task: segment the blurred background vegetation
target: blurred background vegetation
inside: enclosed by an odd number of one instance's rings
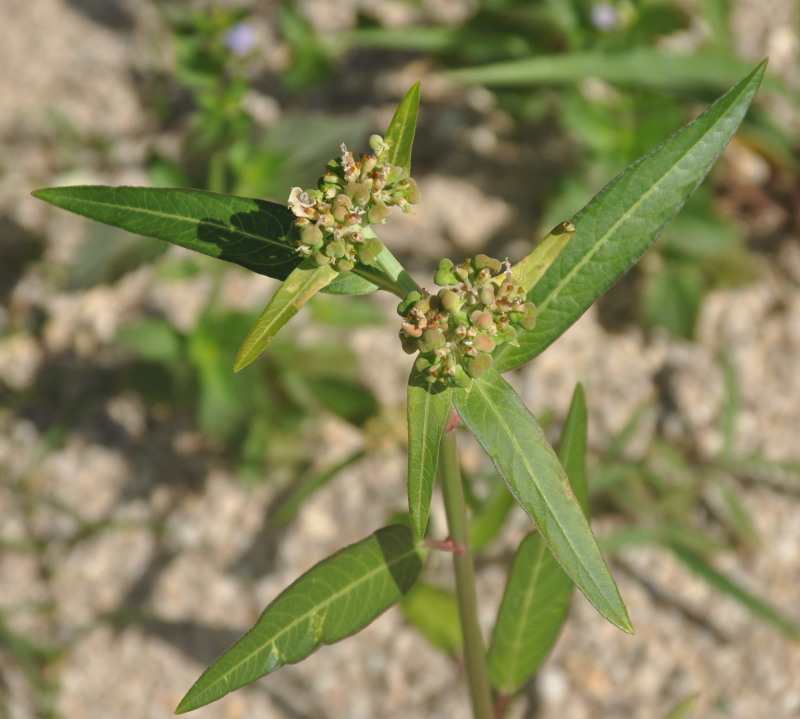
[[[579,209],[606,181],[671,134],[749,70],[755,62],[734,31],[735,4],[727,0],[545,0],[395,1],[334,8],[338,3],[151,3],[157,22],[148,28],[154,58],[131,77],[151,124],[140,172],[153,186],[187,186],[284,202],[293,185],[310,186],[341,141],[359,149],[375,126],[367,107],[385,112],[416,78],[423,81],[423,104],[414,167],[419,180],[442,169],[471,177],[487,195],[511,204],[514,215],[485,241],[484,249],[499,256],[518,250],[514,238],[538,236]],[[366,301],[322,298],[312,304],[313,332],[283,334],[256,368],[235,376],[231,370],[236,347],[261,308],[229,307],[223,300],[229,270],[205,259],[165,252],[160,242],[88,225],[73,261],[47,277],[56,291],[69,294],[118,283],[148,265],[165,285],[205,277],[204,300],[191,325],[179,328],[158,310],[124,323],[116,333],[113,359],[95,367],[74,356],[45,357],[33,382],[18,386],[0,380],[3,428],[22,417],[34,422],[46,438],[43,454],[58,446],[69,432],[95,423],[98,406],[123,391],[142,406],[149,425],[197,433],[200,450],[195,459],[223,464],[249,484],[280,475],[285,485],[271,512],[276,526],[290,522],[304,499],[397,430],[397,417],[365,385],[356,355],[338,336],[362,324],[387,325],[385,312]],[[693,342],[703,299],[711,290],[757,282],[762,259],[798,232],[798,77],[773,71],[728,153],[646,258],[600,303],[600,320],[610,332],[638,326],[646,333]],[[678,447],[657,426],[651,446],[632,463],[625,444],[651,407],[643,407],[607,446],[596,451],[590,475],[596,515],[617,517],[617,530],[603,541],[612,555],[628,544],[656,543],[781,631],[797,635],[794,622],[714,569],[709,557],[721,549],[750,550],[757,546],[754,523],[737,495],[742,485],[755,481],[796,492],[799,467],[737,454],[733,439],[737,418],[737,378],[727,357],[719,357],[726,378],[725,443],[718,457],[703,457],[691,443]],[[99,177],[113,165],[107,139],[83,135],[53,114],[59,173],[45,182],[55,185],[90,166]],[[0,637],[36,689],[42,716],[52,716],[51,685],[43,668],[58,657],[58,646],[39,646],[8,627],[0,606]],[[489,546],[512,510],[508,495],[491,477],[468,475],[478,547]],[[0,282],[4,303],[27,268],[46,261],[43,242],[6,219]],[[407,616],[441,648],[452,652],[459,641],[446,620],[452,598],[435,586],[409,597]],[[322,468],[314,460],[315,436],[325,416],[336,416],[367,436],[365,446]],[[69,4],[105,26],[134,33],[135,22],[122,3],[75,2]],[[2,344],[41,336],[46,318],[35,312],[4,312]],[[10,479],[11,494],[24,496],[32,467],[27,466]],[[401,259],[418,272],[429,272],[428,259],[402,248]],[[78,518],[75,541],[98,528]],[[17,545],[0,535],[0,549]]]

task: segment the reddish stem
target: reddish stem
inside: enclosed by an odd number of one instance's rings
[[[425,546],[431,549],[443,551],[458,554],[463,554],[465,550],[463,546],[454,541],[450,536],[445,539],[441,540],[426,539],[424,542]]]

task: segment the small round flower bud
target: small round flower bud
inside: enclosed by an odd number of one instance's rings
[[[472,313],[470,319],[473,326],[480,330],[488,330],[494,326],[494,319],[490,313],[480,311],[479,309]]]
[[[413,304],[423,297],[419,291],[412,291],[398,304],[397,311],[399,315],[403,317],[407,315]]]
[[[362,183],[350,182],[345,189],[346,194],[350,197],[355,205],[363,207],[367,204],[370,198],[370,192],[368,187]]]
[[[335,258],[342,258],[345,254],[346,249],[344,240],[340,238],[330,241],[323,251],[328,257]]]
[[[357,253],[359,261],[367,265],[374,263],[380,253],[384,247],[383,243],[377,238],[370,238],[357,248]]]
[[[390,213],[390,209],[384,203],[380,202],[372,205],[367,212],[367,221],[371,224],[379,224],[384,222]]]
[[[468,358],[466,361],[466,371],[469,376],[476,379],[483,375],[493,364],[493,358],[488,354],[484,354],[482,353],[473,358]]]
[[[302,228],[300,233],[301,243],[314,249],[318,249],[321,247],[323,240],[323,231],[316,225],[310,224]]]
[[[493,338],[486,334],[478,334],[473,341],[473,346],[478,352],[485,353],[491,353],[495,348],[496,344]]]
[[[495,290],[495,286],[490,283],[486,283],[481,289],[479,295],[481,302],[486,306],[490,306],[494,304],[496,297]]]
[[[439,291],[438,296],[441,306],[452,315],[455,315],[459,313],[463,305],[463,301],[460,294],[449,288],[445,288]]]
[[[445,286],[458,284],[459,280],[454,271],[454,264],[451,260],[444,258],[439,261],[434,278],[434,283],[440,286]]]
[[[330,264],[330,258],[321,251],[316,251],[313,256],[315,261],[317,265],[322,266]]]
[[[477,254],[473,261],[474,267],[478,270],[488,269],[493,274],[498,274],[502,268],[501,262],[484,254]]]
[[[435,329],[426,329],[422,335],[422,341],[432,350],[434,350],[444,346],[446,341],[444,334],[441,330]]]

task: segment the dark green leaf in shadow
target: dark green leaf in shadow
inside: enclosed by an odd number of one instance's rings
[[[785,634],[795,639],[800,638],[800,624],[783,614],[768,603],[739,585],[719,571],[714,568],[698,554],[682,545],[676,540],[666,543],[678,559],[694,572],[704,579],[713,587],[739,602],[754,615],[772,624]]]
[[[203,674],[182,700],[175,712],[180,714],[208,704],[286,664],[299,662],[324,644],[332,644],[361,630],[402,597],[414,583],[423,564],[412,532],[404,526],[391,526],[379,530],[367,538],[340,551],[316,565],[280,594],[265,610],[253,628],[213,663]]]
[[[511,387],[499,374],[491,370],[472,383],[470,390],[453,390],[453,400],[459,415],[490,457],[518,502],[534,521],[544,540],[563,568],[599,612],[611,622],[625,631],[633,632],[624,604],[560,462],[535,419]]]
[[[408,487],[409,513],[412,526],[418,537],[423,538],[427,526],[434,483],[438,462],[440,440],[450,413],[452,392],[449,388],[433,388],[425,380],[422,374],[413,369],[408,382],[407,399],[408,441]]]
[[[704,177],[737,129],[760,84],[767,64],[763,63],[713,104],[708,110],[653,151],[633,164],[604,188],[572,221],[577,232],[528,296],[537,308],[537,321],[534,328],[519,334],[519,348],[504,344],[495,355],[495,367],[502,372],[523,364],[541,352],[570,326],[639,259],[661,233]]]
[[[416,127],[420,97],[420,83],[416,82],[401,100],[388,128],[384,139],[393,143],[389,152],[389,160],[393,165],[401,167],[410,175],[412,150]]]
[[[313,258],[309,258],[293,270],[276,292],[242,343],[237,355],[233,371],[238,372],[256,359],[266,348],[277,333],[302,307],[312,297],[336,278],[338,272],[331,264],[318,265]]]
[[[538,671],[554,645],[566,619],[574,585],[545,545],[539,532],[527,536],[520,545],[514,560],[499,612],[488,656],[490,680],[495,688],[502,693],[510,693],[518,689]],[[587,424],[586,409],[582,387],[578,385],[574,393],[558,452],[559,457],[568,473],[571,485],[584,513],[588,518],[588,497],[585,475],[585,462],[587,438]]]
[[[254,272],[282,280],[302,261],[290,236],[295,217],[287,207],[267,201],[189,189],[89,186],[38,189],[33,194],[40,199],[83,216],[138,234],[156,238],[209,256],[237,264]],[[377,289],[373,283],[349,273],[344,273],[328,287],[330,292],[341,294],[363,294]]]
[[[154,237],[209,256],[238,264],[255,272],[283,280],[300,261],[293,243],[287,238],[295,219],[288,208],[275,203],[197,190],[132,187],[77,186],[58,188],[46,188],[32,193],[37,197],[50,203],[89,218],[142,235]]]

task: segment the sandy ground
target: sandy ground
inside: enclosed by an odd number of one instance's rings
[[[71,181],[143,185],[142,163],[154,141],[168,144],[136,89],[135,77],[169,56],[155,16],[147,4],[53,0],[1,0],[5,20],[0,29],[0,380],[0,718],[167,717],[203,668],[253,622],[265,604],[311,564],[376,529],[404,503],[402,408],[407,359],[397,354],[392,324],[358,330],[349,338],[363,365],[364,380],[385,406],[389,440],[312,497],[286,529],[272,529],[266,516],[286,478],[246,486],[185,422],[153,416],[139,398],[109,379],[125,355],[114,339],[120,326],[157,313],[190,327],[209,287],[202,277],[166,285],[148,265],[112,285],[67,292],[64,281],[89,224],[46,207],[28,194],[34,188]],[[724,379],[718,353],[728,351],[742,390],[736,450],[776,461],[800,462],[800,247],[795,233],[758,258],[760,281],[742,289],[713,292],[703,307],[697,343],[685,344],[630,328],[611,334],[591,310],[553,348],[512,378],[534,412],[552,411],[558,427],[576,380],[584,383],[590,401],[590,443],[599,450],[643,402],[657,398],[661,379],[668,375],[672,408],[660,410],[677,443],[692,436],[702,459],[719,451]],[[694,577],[663,550],[641,547],[624,550],[613,567],[638,633],[627,637],[603,622],[582,598],[575,598],[573,614],[554,655],[510,717],[656,719],[682,697],[698,693],[694,717],[789,719],[800,714],[800,646]],[[465,688],[459,666],[430,647],[395,608],[358,635],[194,714],[199,717],[280,719],[468,716]],[[445,162],[419,179],[426,204],[384,236],[423,271],[440,254],[475,252],[486,237],[514,218],[515,208]],[[780,490],[752,481],[738,486],[761,540],[755,550],[717,555],[716,566],[800,622],[800,505],[796,484]],[[314,461],[325,467],[364,445],[364,437],[342,421],[325,415],[315,425]],[[741,43],[748,58],[772,51],[796,59],[796,40],[770,28],[761,17]],[[498,561],[487,561],[479,574],[485,621],[489,625],[502,590],[505,572]],[[376,126],[386,122],[388,108],[421,67],[411,65],[381,76],[388,103],[371,108]],[[244,304],[264,302],[272,283],[234,271],[224,286]],[[529,527],[520,514],[511,521],[506,548]],[[467,222],[450,200],[454,185],[472,213]],[[655,419],[649,418],[638,445],[646,447]],[[13,645],[7,629],[33,643]],[[445,560],[437,558],[433,570],[446,576]],[[466,461],[476,466],[479,456],[467,446]],[[377,300],[389,318],[393,302]],[[743,166],[726,154],[732,172]],[[433,518],[442,527],[439,504]]]

